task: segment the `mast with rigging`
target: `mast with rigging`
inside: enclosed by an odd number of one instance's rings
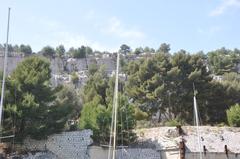
[[[117,52],[117,62],[116,71],[115,75],[116,75],[115,81],[114,96],[113,102],[112,115],[112,121],[111,126],[110,139],[108,155],[108,159],[110,159],[112,155],[112,159],[115,159],[116,157],[116,148],[117,138],[116,140],[117,136],[117,118],[118,102],[118,87],[119,71],[119,52]],[[112,136],[113,138],[113,144],[112,141]]]
[[[195,86],[193,82],[194,100],[193,98],[194,110],[194,114],[195,118],[194,120],[196,124],[197,132],[198,144],[199,158],[202,159],[202,148],[201,150],[202,146],[201,137],[200,133],[199,124],[199,116],[197,104],[196,97],[197,91],[195,90]]]
[[[5,48],[4,55],[4,60],[3,75],[2,86],[1,93],[0,108],[0,128],[2,128],[2,118],[3,112],[2,114],[3,110],[4,95],[5,87],[6,72],[7,66],[8,51],[8,47],[9,31],[10,15],[11,8],[8,8],[8,16],[7,31],[7,35]]]

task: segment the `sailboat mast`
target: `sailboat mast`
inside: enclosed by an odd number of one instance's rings
[[[112,159],[115,159],[116,157],[116,144],[117,128],[117,118],[118,102],[118,82],[119,76],[118,78],[119,74],[119,51],[117,54],[117,62],[116,73],[115,86],[115,90],[114,94],[115,98],[114,109],[114,127],[113,136],[114,134],[113,139],[113,155]]]
[[[199,120],[198,111],[196,99],[196,93],[194,83],[193,84],[194,97],[194,101],[193,105],[194,103],[194,107],[195,121],[197,129],[198,144],[199,154],[200,159],[202,159],[202,153],[201,146],[202,148],[201,144],[202,146],[200,136],[199,124]]]
[[[8,47],[9,31],[10,15],[11,8],[8,8],[8,16],[7,31],[7,35],[5,48],[4,55],[4,62],[3,75],[2,86],[1,93],[0,108],[0,129],[2,126],[2,119],[3,103],[4,94],[5,86],[6,71],[7,65],[8,51]]]
[[[108,155],[108,159],[112,158],[113,159],[117,158],[116,157],[116,145],[117,141],[116,140],[117,136],[116,138],[117,132],[117,118],[118,102],[118,86],[119,70],[119,51],[117,54],[117,62],[116,71],[115,76],[116,74],[115,82],[114,95],[113,100],[112,117],[111,125],[110,136],[109,148]],[[113,144],[112,141],[112,136],[113,138]]]

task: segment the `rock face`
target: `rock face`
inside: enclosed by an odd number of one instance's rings
[[[88,69],[88,66],[94,63],[95,63],[100,66],[105,64],[106,70],[109,74],[110,73],[115,69],[116,62],[115,62],[114,58],[108,57],[110,58],[97,58],[91,57],[91,58],[84,59],[86,58],[81,59],[67,58],[60,59],[62,58],[54,58],[50,60],[51,62],[51,69],[53,74],[60,74],[64,72],[65,71],[69,72],[78,71],[83,71]],[[8,57],[8,64],[7,71],[9,75],[17,66],[18,64],[19,63],[24,60],[24,57],[18,56],[14,56],[12,57]],[[0,70],[3,70],[4,57],[2,56],[0,56]]]
[[[81,59],[67,58],[59,58],[55,57],[57,58],[53,58],[50,60],[51,64],[50,66],[51,70],[51,82],[53,86],[57,86],[59,84],[67,83],[71,82],[70,76],[71,77],[71,72],[77,72],[77,73],[79,77],[79,82],[78,86],[81,87],[86,82],[87,78],[87,73],[88,69],[91,64],[97,64],[99,67],[104,65],[106,71],[109,76],[116,68],[116,63],[114,59],[115,58],[110,57],[106,58],[100,58],[90,57],[86,59],[85,58]],[[16,68],[18,64],[24,60],[24,57],[20,56],[10,56],[12,57],[8,57],[7,68],[7,73],[8,75],[12,73]],[[3,69],[4,57],[0,55],[0,71],[4,70]]]

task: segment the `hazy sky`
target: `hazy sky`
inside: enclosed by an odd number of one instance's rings
[[[125,43],[129,45],[133,48],[140,46],[149,46],[157,49],[162,42],[169,43],[173,52],[182,49],[192,52],[213,50],[224,46],[228,48],[240,48],[240,0],[117,0],[37,0],[0,0],[0,43],[4,43],[6,38],[7,13],[8,7],[12,7],[11,15],[10,38],[10,43],[15,44],[30,44],[34,51],[39,51],[43,46],[50,45],[55,47],[60,44],[64,44],[68,48],[72,46],[77,47],[84,45],[90,45],[93,49],[102,51],[107,50],[112,51],[117,50],[121,44]]]

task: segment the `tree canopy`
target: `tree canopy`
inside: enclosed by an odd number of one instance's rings
[[[197,96],[200,114],[204,122],[224,122],[226,118],[221,117],[226,117],[225,112],[229,105],[238,102],[238,98],[239,94],[237,88],[239,87],[234,88],[228,81],[221,83],[212,80],[211,74],[208,70],[205,62],[206,58],[202,53],[194,54],[192,55],[181,49],[180,51],[172,55],[165,52],[161,52],[150,58],[137,60],[130,63],[127,70],[128,78],[126,89],[128,95],[140,109],[146,112],[151,116],[157,112],[170,119],[180,118],[186,122],[191,123],[193,118],[192,114],[193,110],[193,83],[198,91]],[[159,122],[161,118],[159,115]]]
[[[107,144],[109,140],[111,120],[112,118],[111,112],[112,113],[113,90],[114,86],[114,79],[110,79],[106,74],[104,68],[100,68],[99,70],[94,73],[90,74],[89,79],[84,87],[82,95],[83,101],[83,108],[81,112],[80,122],[79,124],[80,128],[88,128],[92,129],[94,133],[93,137],[94,137],[95,141],[103,144]],[[120,93],[119,103],[119,107],[118,126],[118,142],[125,144],[135,140],[135,136],[132,130],[136,124],[134,114],[135,113],[133,105],[129,104],[129,99],[125,95]]]
[[[40,52],[43,56],[50,57],[51,58],[55,56],[55,52],[56,53],[54,48],[50,46],[45,46],[45,48],[44,46]]]
[[[226,49],[224,47],[222,48],[208,53],[208,60],[210,67],[211,71],[215,74],[219,75],[223,75],[224,73],[231,72],[235,70],[236,70],[236,65],[240,63],[240,53],[238,49],[232,50],[234,51]]]
[[[64,45],[58,45],[60,46],[56,47],[56,53],[58,57],[63,57],[65,54],[65,49]]]
[[[77,48],[71,47],[68,52],[69,55],[74,58],[86,58],[87,56],[88,55],[89,55],[93,53],[92,48],[91,48],[88,46],[84,46],[82,45],[81,47]]]
[[[122,44],[120,47],[120,51],[119,49],[120,53],[127,55],[125,54],[127,54],[131,52],[131,50],[130,46],[126,45],[127,44]]]
[[[11,129],[10,127],[14,122],[17,138],[22,139],[25,137],[30,135],[33,138],[37,138],[37,139],[45,137],[50,134],[57,132],[59,132],[64,129],[67,121],[78,105],[76,99],[72,100],[74,96],[72,91],[68,91],[63,87],[52,88],[50,83],[51,73],[50,67],[50,63],[47,59],[35,56],[32,56],[25,59],[24,61],[20,63],[7,80],[6,85],[6,99],[4,107],[4,129]]]

